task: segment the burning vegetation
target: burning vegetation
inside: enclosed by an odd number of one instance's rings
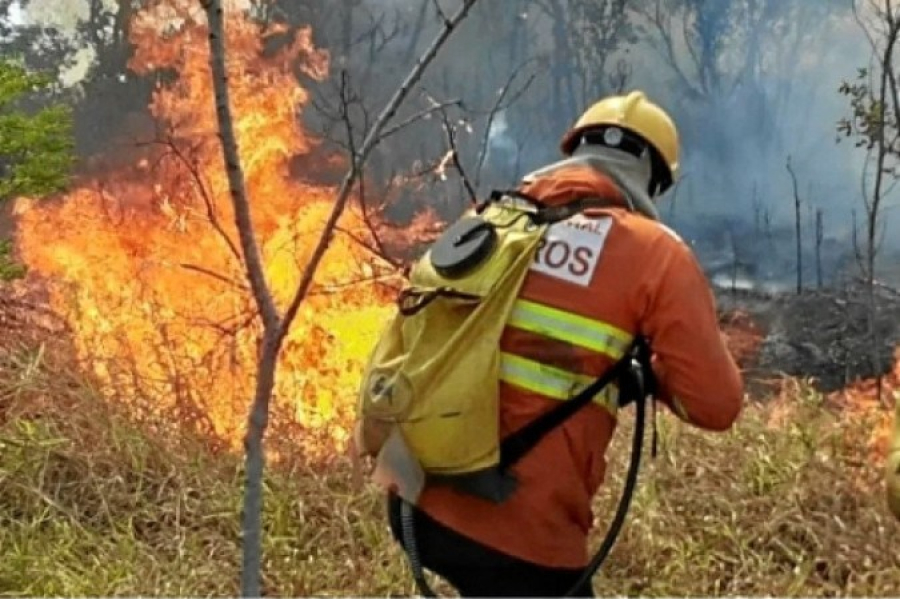
[[[180,12],[162,2],[138,14],[130,31],[136,48],[130,67],[138,73],[162,68],[179,74],[175,79],[157,85],[150,108],[158,124],[158,136],[142,145],[131,167],[92,175],[63,197],[43,205],[22,201],[18,207],[18,244],[23,259],[48,291],[52,307],[66,319],[79,361],[97,377],[105,394],[139,403],[145,408],[168,408],[173,404],[207,433],[234,446],[242,437],[259,333],[254,304],[245,281],[218,138],[203,25],[189,17],[188,2]],[[312,47],[309,30],[300,30],[270,56],[261,52],[267,41],[258,26],[242,18],[231,18],[228,28],[230,86],[240,148],[267,276],[278,304],[287,303],[331,205],[334,189],[299,182],[289,174],[292,157],[312,153],[318,142],[296,125],[309,97],[294,75],[298,69],[312,78],[324,77],[328,56]],[[360,364],[387,314],[387,299],[380,283],[393,269],[353,239],[371,240],[372,232],[358,215],[348,213],[316,278],[317,283],[286,340],[276,391],[280,414],[305,429],[325,430],[341,443]],[[266,36],[286,36],[284,29],[272,26]]]

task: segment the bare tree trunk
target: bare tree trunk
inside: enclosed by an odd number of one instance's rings
[[[752,190],[751,203],[754,213],[754,233],[758,235],[761,231],[761,221],[762,205],[759,198],[757,183],[754,182]]]
[[[889,101],[896,116],[900,118],[900,102],[893,65],[893,53],[900,31],[900,25],[897,21],[890,0],[885,5],[882,17],[887,25],[886,42],[880,61],[881,70],[878,90],[881,122],[877,138],[877,152],[875,180],[871,201],[867,206],[866,272],[865,279],[867,289],[869,330],[872,350],[871,358],[873,368],[877,374],[876,394],[879,401],[883,401],[883,378],[880,354],[880,337],[877,327],[877,306],[875,294],[875,273],[877,253],[879,249],[878,236],[880,206],[884,193],[887,157],[894,148],[898,139],[887,140],[886,114]],[[900,127],[900,121],[896,121],[893,126]]]
[[[350,167],[342,182],[334,206],[287,310],[280,316],[265,278],[262,261],[254,233],[247,194],[230,112],[222,0],[201,0],[208,18],[210,59],[218,124],[222,141],[222,148],[247,277],[263,322],[264,333],[259,347],[255,391],[245,439],[246,465],[242,535],[243,558],[241,578],[241,592],[244,597],[261,597],[262,529],[262,486],[264,467],[263,437],[268,423],[269,406],[275,381],[277,361],[283,342],[311,284],[317,268],[325,254],[337,223],[368,155],[381,140],[384,129],[456,27],[467,15],[477,0],[464,0],[458,12],[444,20],[442,30],[420,58],[384,108],[368,132],[359,150],[352,155]]]
[[[859,79],[869,81],[857,86],[843,85],[841,92],[850,96],[854,115],[841,126],[846,135],[854,134],[862,138],[862,144],[868,153],[866,160],[867,166],[874,149],[874,184],[871,192],[866,191],[867,169],[862,169],[863,201],[866,212],[866,231],[865,250],[861,251],[854,217],[853,241],[855,253],[866,287],[871,356],[871,364],[877,373],[877,396],[887,405],[883,397],[883,381],[880,351],[880,337],[877,327],[877,305],[875,291],[876,258],[879,250],[880,210],[883,198],[892,187],[885,177],[897,178],[896,162],[900,156],[900,95],[896,73],[893,69],[893,54],[900,37],[900,21],[892,0],[873,0],[864,4],[854,0],[851,4],[854,17],[865,34],[873,52],[872,68],[861,71]]]
[[[210,60],[214,87],[216,111],[228,181],[234,207],[234,211],[247,277],[266,329],[274,328],[278,321],[277,310],[265,280],[262,261],[253,228],[249,203],[246,192],[244,177],[239,158],[239,150],[233,128],[225,58],[224,18],[221,0],[211,0],[204,3],[209,23]]]
[[[793,196],[795,211],[795,226],[796,248],[796,292],[798,295],[802,293],[802,250],[801,227],[801,200],[799,195],[796,176],[791,163],[791,156],[787,157],[786,167],[791,177],[793,190]]]
[[[821,208],[817,208],[815,214],[815,252],[816,268],[817,288],[821,289],[823,286],[823,277],[821,257],[821,249],[824,236],[823,219],[823,211]]]
[[[736,235],[733,229],[729,233],[730,242],[732,253],[732,260],[731,287],[732,301],[736,300],[737,292],[737,279],[740,262],[739,257],[739,252],[736,240]]]
[[[275,379],[275,370],[280,342],[278,335],[280,320],[275,304],[265,280],[263,265],[256,240],[230,110],[229,93],[225,60],[224,18],[221,0],[212,0],[204,3],[209,25],[210,58],[218,123],[232,202],[247,276],[264,325],[264,332],[258,356],[255,390],[244,446],[246,454],[246,481],[243,511],[243,564],[241,583],[243,596],[260,597],[262,482],[264,460],[261,440],[267,424],[269,407]]]

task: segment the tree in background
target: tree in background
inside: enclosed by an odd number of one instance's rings
[[[71,110],[63,104],[42,102],[42,97],[52,88],[53,80],[47,75],[30,72],[18,62],[0,60],[0,202],[20,195],[41,196],[61,190],[66,186],[74,158]],[[24,275],[24,267],[13,262],[11,256],[11,243],[7,240],[0,240],[0,280],[7,280]]]
[[[72,66],[76,59],[76,53],[79,49],[77,41],[67,36],[57,28],[46,23],[35,23],[21,17],[29,10],[31,0],[0,0],[0,56],[15,56],[21,59],[22,65],[27,69],[44,73],[56,79],[68,68]],[[18,18],[14,18],[14,14],[18,14]]]
[[[632,6],[639,35],[654,55],[639,75],[672,112],[683,136],[682,187],[685,196],[676,215],[674,202],[663,211],[667,221],[689,239],[700,240],[695,250],[706,265],[728,260],[722,248],[736,244],[742,256],[753,256],[755,277],[788,283],[797,265],[792,255],[796,216],[793,203],[784,200],[792,195],[793,179],[785,175],[784,162],[789,155],[800,185],[814,177],[820,188],[829,191],[807,199],[810,209],[841,210],[840,216],[828,218],[830,236],[843,234],[836,223],[849,221],[849,209],[839,199],[854,191],[849,163],[833,145],[833,129],[820,123],[834,121],[844,108],[832,92],[834,85],[828,79],[845,67],[859,47],[845,31],[850,13],[847,1],[840,0],[635,0]],[[752,225],[765,212],[773,226],[765,237],[757,235]],[[824,259],[830,264],[838,258],[830,253]],[[727,230],[733,236],[730,242],[721,233]],[[812,266],[816,261],[803,257],[803,263]]]
[[[866,152],[865,166],[862,175],[862,199],[866,218],[862,245],[854,233],[854,248],[867,291],[873,366],[877,372],[881,372],[880,344],[875,293],[877,261],[885,226],[884,210],[887,199],[900,177],[900,95],[897,72],[894,64],[900,33],[900,12],[891,0],[853,0],[854,16],[870,43],[872,54],[869,67],[859,69],[855,80],[841,84],[840,93],[849,98],[850,116],[839,121],[838,130],[844,137],[854,139],[857,146]],[[882,396],[881,375],[878,379],[878,395]]]
[[[129,36],[131,20],[136,11],[146,4],[147,0],[68,0],[55,8],[46,0],[40,3],[33,0],[0,0],[0,56],[18,56],[26,68],[44,73],[65,84],[54,93],[72,107],[74,135],[77,155],[84,159],[81,168],[88,166],[90,157],[101,156],[108,165],[111,155],[123,159],[132,155],[128,150],[134,146],[135,137],[148,133],[136,130],[135,125],[151,126],[153,121],[148,109],[154,84],[171,73],[153,72],[139,76],[129,69],[129,61],[135,52]],[[124,151],[108,152],[111,143],[118,143]],[[14,19],[13,4],[17,9],[18,18]]]
[[[682,121],[689,119],[703,125],[698,133],[685,127],[684,136],[701,135],[708,142],[697,145],[726,160],[735,149],[733,128],[746,120],[748,129],[762,129],[745,141],[759,144],[758,150],[782,150],[787,136],[792,135],[786,126],[792,97],[804,95],[802,71],[822,64],[824,56],[811,55],[817,36],[821,36],[845,14],[843,3],[838,0],[824,0],[812,3],[801,0],[639,0],[634,6],[641,38],[654,47],[660,70],[672,91],[670,101],[679,103]],[[780,162],[786,153],[779,151],[774,159]]]

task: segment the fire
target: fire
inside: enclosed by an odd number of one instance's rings
[[[94,176],[54,203],[19,202],[18,245],[24,261],[48,284],[53,308],[64,316],[72,330],[78,358],[93,370],[107,395],[155,409],[174,409],[206,426],[216,436],[236,445],[241,439],[252,389],[259,325],[236,252],[239,247],[218,140],[203,14],[194,1],[156,3],[136,15],[131,32],[135,53],[130,66],[137,74],[164,67],[178,74],[177,80],[157,86],[150,108],[162,132],[153,143],[143,145],[129,168]],[[273,295],[283,309],[293,292],[332,204],[335,189],[302,183],[290,174],[291,158],[317,149],[317,141],[302,130],[298,117],[310,98],[294,77],[295,68],[318,80],[326,76],[328,57],[312,45],[310,30],[301,30],[274,52],[262,52],[266,42],[289,33],[270,24],[264,39],[258,26],[234,13],[227,17],[228,70],[232,109],[255,225]],[[275,402],[290,407],[304,428],[326,430],[335,442],[343,442],[362,363],[389,313],[389,300],[374,280],[387,273],[387,265],[344,234],[337,234],[317,275],[316,284],[285,343],[276,385]],[[361,239],[370,239],[369,229],[356,213],[347,213],[340,226]]]
[[[873,378],[853,383],[840,390],[827,394],[828,403],[837,407],[841,422],[872,422],[866,450],[878,462],[886,456],[893,424],[894,411],[884,409],[877,397],[877,380]],[[765,336],[764,331],[747,313],[737,310],[723,315],[719,320],[729,349],[740,367],[746,370],[752,368]],[[767,404],[767,423],[771,428],[782,429],[796,413],[798,398],[805,393],[805,382],[795,377],[790,377],[779,381],[772,396]],[[895,353],[895,362],[892,371],[882,378],[882,398],[894,406],[900,399],[900,347]]]
[[[884,409],[878,399],[877,386],[877,379],[873,378],[860,381],[830,395],[829,399],[839,405],[848,418],[873,418],[874,422],[869,437],[869,451],[881,461],[887,455],[895,410]],[[893,369],[882,378],[882,399],[893,406],[900,400],[900,346],[895,351]]]
[[[720,324],[729,350],[738,364],[743,368],[752,362],[757,355],[763,341],[764,336],[760,328],[753,320],[749,314],[740,310],[736,310],[723,315],[720,319]]]

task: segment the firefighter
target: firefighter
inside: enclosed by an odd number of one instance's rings
[[[518,190],[551,206],[587,198],[599,199],[601,203],[549,228],[519,294],[521,319],[508,323],[502,338],[500,434],[509,434],[571,395],[571,379],[598,376],[621,355],[623,345],[636,335],[644,335],[651,343],[658,398],[682,420],[707,431],[724,431],[733,425],[743,405],[743,381],[720,333],[714,299],[703,272],[689,247],[659,220],[655,202],[673,185],[678,171],[679,143],[677,130],[669,116],[640,91],[601,100],[589,108],[561,140],[564,159],[525,176]],[[513,470],[520,485],[507,501],[497,504],[441,486],[426,486],[413,517],[421,565],[447,579],[462,596],[561,596],[571,589],[588,564],[587,540],[593,521],[591,502],[606,476],[605,454],[616,426],[616,408],[605,401],[589,405],[541,441]],[[389,497],[389,517],[394,536],[402,543],[398,499]],[[589,585],[576,591],[579,596],[593,596]]]

